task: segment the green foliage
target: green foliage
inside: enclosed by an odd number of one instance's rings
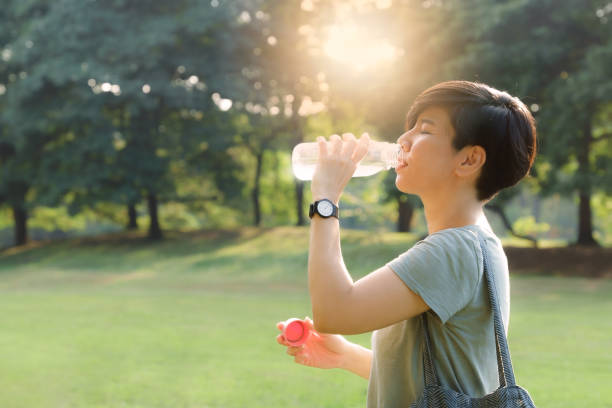
[[[294,177],[291,168],[290,157],[286,152],[265,151],[264,158],[263,174],[261,182],[263,225],[270,226],[291,225],[297,222],[293,197],[295,193]]]
[[[388,4],[342,0],[323,2],[180,0],[168,4],[154,0],[95,2],[60,0],[55,2],[6,0],[0,14],[0,203],[18,208],[66,206],[71,216],[91,210],[124,226],[126,204],[141,202],[144,195],[153,194],[161,201],[162,222],[171,228],[187,228],[199,225],[233,225],[251,222],[255,192],[259,198],[263,226],[297,222],[295,181],[287,174],[288,154],[296,143],[335,133],[368,131],[377,140],[393,141],[403,132],[405,112],[418,92],[440,80],[461,78],[486,82],[520,96],[532,110],[538,122],[540,152],[529,180],[497,196],[496,203],[511,206],[524,189],[543,196],[570,195],[578,191],[605,197],[611,194],[612,52],[610,12],[599,0],[513,0],[509,1],[465,0],[455,2],[410,0]],[[328,26],[352,20],[404,51],[394,61],[370,71],[359,71],[330,59],[323,49]],[[398,200],[408,200],[416,210],[422,203],[397,191],[390,171],[387,177],[355,184],[345,197],[347,221],[353,227],[391,226],[395,223]],[[599,239],[606,242],[609,221],[593,198],[594,222]],[[556,214],[559,224],[550,223],[550,234],[566,237],[568,219]],[[512,221],[528,215],[509,207]],[[262,173],[256,178],[257,158],[262,156]],[[140,205],[140,217],[147,209]]]
[[[237,190],[233,177],[218,174],[215,164],[229,158],[226,151],[231,142],[223,139],[223,123],[218,120],[219,110],[211,98],[212,93],[236,94],[241,88],[239,64],[232,58],[238,56],[248,37],[236,36],[236,17],[247,5],[245,1],[221,5],[185,0],[166,5],[149,1],[130,4],[123,2],[101,3],[64,0],[48,5],[34,1],[11,7],[3,21],[15,17],[15,31],[7,47],[11,52],[11,69],[28,68],[10,84],[0,124],[4,123],[6,131],[0,135],[17,152],[1,168],[5,199],[22,205],[29,190],[29,206],[68,204],[73,214],[102,201],[119,203],[138,202],[142,194],[176,197],[182,180],[171,170],[184,161],[187,177],[212,169],[208,179],[219,182],[222,191],[231,196]],[[230,163],[223,163],[218,170],[232,167]],[[207,140],[208,149],[201,149],[202,143]]]
[[[595,216],[596,237],[604,246],[608,246],[612,245],[612,196],[602,193],[598,193],[593,196],[592,200],[592,204]]]
[[[86,221],[85,217],[71,217],[68,213],[65,207],[54,208],[44,207],[36,207],[33,212],[29,224],[33,229],[37,227],[48,231],[61,230],[73,230],[84,229],[86,225]]]
[[[448,4],[448,10],[440,11],[453,21],[437,35],[454,38],[461,51],[447,59],[444,68],[448,76],[479,80],[505,90],[520,97],[532,111],[538,123],[539,152],[534,171],[539,185],[538,190],[544,195],[580,193],[585,198],[598,191],[608,191],[611,184],[607,169],[612,161],[612,149],[607,148],[607,141],[597,139],[596,135],[608,132],[600,129],[609,127],[610,92],[612,85],[612,25],[608,23],[607,8],[598,0],[571,0],[560,2],[552,0],[518,0],[492,3],[484,0],[473,0]],[[591,223],[588,212],[582,211],[579,223],[582,227]]]
[[[546,223],[540,223],[536,222],[535,217],[531,216],[523,217],[516,220],[513,224],[513,229],[519,234],[524,235],[528,235],[532,236],[541,234],[550,230],[550,225]]]

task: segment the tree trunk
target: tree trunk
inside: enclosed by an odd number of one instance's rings
[[[592,217],[592,213],[590,203],[590,192],[582,190],[582,187],[579,196],[578,233],[577,245],[594,246],[598,246],[597,241],[593,238]]]
[[[411,228],[412,219],[414,214],[414,207],[412,203],[403,196],[398,196],[397,200],[399,212],[398,217],[397,232],[410,232]]]
[[[158,204],[157,197],[154,193],[150,192],[147,195],[147,199],[150,221],[148,233],[148,237],[151,239],[159,239],[164,238],[159,224],[158,215]]]
[[[528,235],[519,234],[515,232],[509,219],[508,219],[502,206],[494,204],[486,204],[485,208],[490,210],[494,212],[499,215],[503,223],[506,228],[513,236],[531,241],[533,244],[533,246],[537,248],[538,242],[536,238]]]
[[[13,211],[14,225],[15,241],[15,245],[18,246],[23,245],[27,243],[27,211],[23,206],[19,205],[13,205],[12,207]]]
[[[589,177],[589,169],[590,171],[589,160],[590,147],[592,140],[592,135],[591,120],[590,115],[584,123],[583,134],[583,142],[577,154],[578,164],[578,174],[581,179],[578,189],[579,197],[578,220],[578,234],[577,245],[594,246],[598,245],[593,236],[592,219],[592,213],[590,204],[591,192],[591,185]]]
[[[294,136],[293,142],[294,146],[304,141],[302,128],[303,124],[302,120],[298,113],[299,107],[301,106],[303,98],[296,95],[292,104],[292,121]],[[304,182],[296,178],[295,182],[296,200],[297,226],[304,226],[306,223],[304,211]]]
[[[254,216],[254,226],[260,226],[261,222],[261,213],[259,197],[260,193],[260,182],[261,174],[263,159],[263,151],[261,151],[256,154],[256,169],[255,173],[254,186],[252,192],[252,197]]]
[[[300,180],[296,179],[295,184],[297,212],[297,226],[305,226],[304,205],[304,182]]]
[[[130,230],[134,230],[138,229],[137,218],[136,205],[134,202],[130,202],[129,204],[128,202],[128,220],[127,229]]]

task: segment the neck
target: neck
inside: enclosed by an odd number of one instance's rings
[[[426,196],[420,196],[424,206],[424,212],[427,223],[429,234],[445,229],[458,227],[475,224],[483,226],[484,228],[491,229],[483,210],[484,203],[477,200],[474,191],[463,189],[457,189],[455,190],[448,190],[444,193],[437,193]]]

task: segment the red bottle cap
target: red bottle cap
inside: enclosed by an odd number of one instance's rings
[[[304,344],[309,336],[310,332],[309,328],[303,320],[293,318],[288,320],[284,324],[283,335],[289,344],[293,346],[298,346]]]

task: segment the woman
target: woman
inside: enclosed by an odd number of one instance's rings
[[[277,339],[300,364],[323,368],[342,368],[368,379],[368,407],[404,407],[416,400],[423,391],[423,327],[420,315],[426,312],[435,368],[442,384],[473,397],[479,397],[494,391],[499,385],[492,314],[488,301],[478,237],[484,237],[506,332],[509,320],[509,285],[507,261],[500,242],[491,229],[482,207],[502,189],[514,185],[528,173],[536,154],[536,135],[534,119],[524,104],[518,99],[483,84],[464,81],[449,81],[431,87],[417,97],[407,116],[406,131],[397,141],[402,146],[403,156],[397,169],[396,186],[402,192],[419,196],[423,204],[429,235],[392,261],[354,283],[342,260],[338,218],[313,210],[308,267],[309,286],[314,322],[307,319],[314,333],[302,347],[291,347],[280,334]],[[358,141],[350,133],[341,138],[334,134],[329,141],[318,137],[320,153],[311,188],[314,201],[328,200],[336,206],[358,163],[366,155],[369,139],[364,135]],[[372,331],[372,351],[348,341],[340,334],[354,334]]]

